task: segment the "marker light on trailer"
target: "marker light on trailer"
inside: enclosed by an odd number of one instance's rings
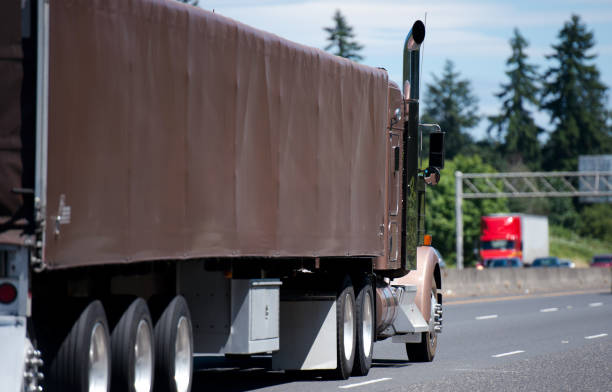
[[[9,283],[2,283],[4,284],[0,284],[0,303],[5,304],[9,304],[13,302],[16,298],[17,296],[17,290],[14,285],[13,285]]]

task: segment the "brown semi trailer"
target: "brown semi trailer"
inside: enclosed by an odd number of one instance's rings
[[[199,8],[165,0],[4,0],[0,5],[0,342],[4,350],[0,360],[2,390],[99,391],[190,391],[194,355],[270,355],[272,369],[332,371],[339,379],[369,373],[374,341],[390,338],[405,345],[410,361],[432,361],[442,320],[441,276],[435,251],[423,244],[426,185],[437,183],[444,161],[443,134],[436,125],[419,124],[419,50],[426,27],[418,20],[405,39],[403,93],[383,69],[369,67],[300,45]],[[429,167],[420,168],[422,133],[430,131]]]

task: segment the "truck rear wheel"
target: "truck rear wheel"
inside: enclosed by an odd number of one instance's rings
[[[111,339],[112,357],[112,391],[141,392],[151,392],[153,380],[154,365],[153,325],[147,305],[142,298],[135,299],[122,316],[112,333]]]
[[[50,377],[49,389],[57,391],[92,392],[108,392],[110,385],[111,354],[110,349],[110,341],[106,316],[101,302],[97,300],[90,303],[82,313],[61,345],[50,367]]]
[[[347,275],[343,280],[342,285],[337,298],[336,304],[337,324],[336,328],[337,332],[337,367],[334,375],[339,379],[348,379],[352,371],[355,358],[356,334],[356,321],[355,298],[353,286],[350,278]]]
[[[193,345],[192,326],[189,309],[185,300],[182,296],[176,296],[165,309],[155,327],[155,384],[154,391],[159,392],[189,392],[192,384],[193,362]]]
[[[437,312],[437,286],[434,278],[432,276],[432,284],[430,305],[429,326],[429,332],[422,332],[422,338],[420,343],[415,344],[406,343],[406,350],[409,360],[415,362],[432,362],[436,354],[437,344],[436,318]]]
[[[352,374],[356,376],[364,376],[368,374],[371,367],[373,350],[375,322],[374,318],[375,316],[373,300],[373,291],[370,279],[366,278],[362,283],[356,298],[356,351],[354,364]]]

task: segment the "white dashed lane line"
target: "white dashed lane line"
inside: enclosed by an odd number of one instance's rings
[[[555,308],[550,308],[540,309],[540,312],[544,313],[551,312],[555,312],[559,310],[559,308],[553,307]]]
[[[492,314],[494,315],[490,315],[478,316],[474,318],[477,320],[483,320],[499,318],[497,314]]]
[[[603,305],[603,303],[601,302],[597,302],[593,303],[591,303],[590,302],[589,307],[599,307]]]
[[[609,335],[607,333],[603,333],[601,334],[589,336],[583,337],[586,339],[594,339],[604,337]]]
[[[498,358],[507,356],[514,355],[526,352],[522,350],[518,350],[516,351],[510,352],[493,355],[491,356],[494,358]]]
[[[362,382],[358,383],[339,386],[340,389],[347,389],[362,386],[380,382],[391,380],[391,378],[385,377],[387,378],[383,378]]]

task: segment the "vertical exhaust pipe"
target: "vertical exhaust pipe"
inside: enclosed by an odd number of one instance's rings
[[[419,244],[419,229],[424,222],[420,222],[421,208],[417,189],[419,148],[419,86],[420,64],[420,48],[425,36],[425,25],[418,19],[413,25],[406,38],[403,51],[403,76],[402,80],[404,99],[403,169],[402,176],[402,210],[401,267],[403,274],[416,269],[416,249]]]
[[[419,100],[420,55],[420,48],[425,36],[425,25],[418,19],[413,25],[407,36],[404,44],[403,59],[403,91],[405,99],[411,99]]]

